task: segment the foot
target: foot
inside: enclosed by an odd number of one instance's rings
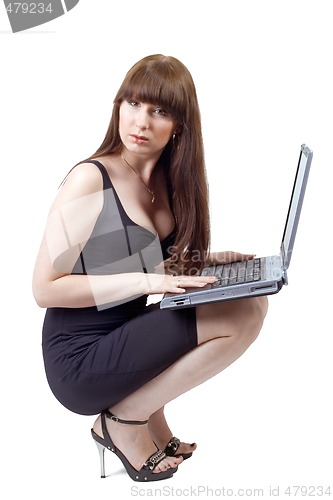
[[[137,471],[141,470],[141,469],[148,458],[157,451],[157,449],[152,440],[147,425],[128,425],[106,419],[107,428],[114,445],[118,448]],[[178,466],[183,461],[183,457],[173,457],[167,456],[157,465],[153,471],[155,474]],[[99,416],[95,422],[93,428],[97,435],[104,438],[101,425],[101,417]]]
[[[195,450],[197,447],[196,443],[190,443],[192,444],[181,442],[179,442],[179,446],[178,446],[177,450],[172,453],[172,447],[170,452],[170,456],[177,456],[182,455],[184,459],[189,458]],[[163,447],[161,449],[165,450],[168,455],[169,455],[168,450],[168,445],[170,441],[171,440],[169,440],[167,444]],[[173,436],[169,439],[175,438]]]
[[[163,407],[149,418],[148,426],[151,437],[153,441],[157,446],[160,450],[165,450],[169,442],[173,435],[166,421]],[[179,446],[176,452],[176,455],[187,455],[192,453],[197,447],[196,443],[191,443],[180,442]]]

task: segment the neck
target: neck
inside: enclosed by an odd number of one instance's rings
[[[126,165],[141,182],[145,187],[145,189],[149,192],[151,197],[152,197],[151,202],[154,203],[155,201],[155,194],[153,190],[148,186],[148,182],[144,180],[143,176],[138,173],[124,156],[121,153],[121,158],[124,162]],[[149,180],[151,177],[150,175]]]
[[[149,157],[141,156],[132,153],[126,149],[123,149],[120,154],[120,157],[122,157],[129,163],[131,167],[142,179],[147,185],[149,185],[151,177],[153,173],[157,163],[158,159]]]

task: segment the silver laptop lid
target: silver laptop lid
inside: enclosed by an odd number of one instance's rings
[[[304,144],[301,147],[300,155],[295,179],[291,198],[289,208],[281,245],[281,255],[284,270],[288,269],[290,263],[297,229],[308,177],[313,154],[311,150]]]

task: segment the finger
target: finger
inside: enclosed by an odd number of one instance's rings
[[[243,260],[253,260],[256,256],[256,254],[246,254],[244,255],[245,259]]]
[[[219,279],[218,278],[214,276],[200,276],[196,277],[183,277],[178,279],[177,282],[177,288],[178,288],[182,289],[191,287],[195,288],[199,288],[215,282]]]
[[[198,282],[199,283],[206,283],[204,284],[215,282],[218,278],[214,275],[208,275],[204,276],[200,275],[202,276],[194,277],[191,279],[194,280]]]
[[[256,254],[250,254],[236,253],[234,256],[234,257],[233,261],[237,261],[252,260],[255,258]]]

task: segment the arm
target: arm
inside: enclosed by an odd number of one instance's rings
[[[70,276],[71,271],[83,248],[90,235],[102,207],[103,199],[103,184],[101,175],[93,164],[83,164],[76,167],[68,176],[65,182],[60,189],[50,209],[43,238],[36,261],[33,276],[33,294],[38,304],[42,307],[83,307],[95,304],[87,276]]]
[[[144,273],[130,273],[119,275],[102,275],[102,276],[61,274],[55,270],[51,262],[45,236],[44,237],[35,267],[33,279],[33,293],[37,304],[41,307],[66,307],[77,308],[94,306],[117,301],[123,300],[130,296],[145,294],[147,286]]]
[[[68,307],[75,308],[86,307],[121,301],[132,297],[150,293],[161,294],[168,292],[175,293],[182,293],[187,286],[202,286],[208,282],[206,278],[194,277],[184,277],[181,283],[182,289],[178,285],[179,277],[137,272],[111,275],[72,275],[71,271],[92,231],[103,205],[103,182],[99,172],[92,164],[78,165],[70,174],[66,182],[60,190],[51,208],[47,222],[45,232],[35,266],[33,277],[33,293],[36,301],[40,307]]]
[[[215,277],[183,276],[173,276],[161,274],[128,273],[116,275],[97,276],[77,275],[65,275],[59,276],[54,270],[50,261],[44,239],[36,263],[33,280],[33,291],[36,301],[40,307],[66,307],[77,308],[94,306],[117,301],[125,301],[129,297],[149,294],[180,293],[185,292],[187,287],[202,287],[209,283],[215,281]]]

